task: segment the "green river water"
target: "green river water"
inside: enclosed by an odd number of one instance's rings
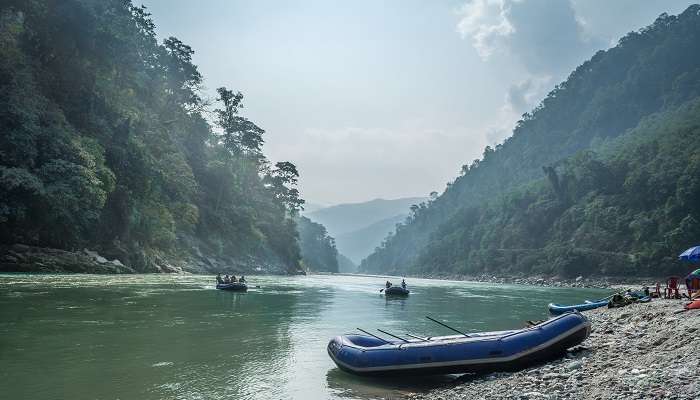
[[[428,315],[470,332],[523,327],[523,320],[547,318],[546,305],[551,301],[569,303],[605,296],[607,291],[413,279],[408,280],[411,296],[404,300],[386,299],[378,292],[386,278],[361,276],[325,275],[292,277],[249,276],[249,286],[260,286],[242,294],[214,290],[213,277],[186,275],[0,275],[0,397],[6,399],[351,399],[384,398],[428,389],[448,382],[453,376],[402,379],[372,379],[355,377],[338,370],[326,353],[326,343],[334,335],[352,332],[358,327],[376,332],[377,328],[400,334],[447,335],[451,332],[424,318]]]

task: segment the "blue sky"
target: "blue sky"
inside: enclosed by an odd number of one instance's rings
[[[434,190],[441,192],[463,165],[480,156],[485,146],[497,143],[506,138],[519,115],[535,106],[542,97],[574,68],[598,50],[610,47],[625,33],[650,24],[662,12],[677,14],[693,2],[676,0],[486,0],[404,1],[357,0],[351,1],[191,0],[134,0],[149,7],[160,37],[175,36],[195,49],[194,61],[205,77],[206,92],[213,98],[215,89],[221,85],[245,93],[243,114],[266,130],[265,152],[273,162],[288,160],[299,166],[301,195],[310,202],[328,204],[425,195]]]

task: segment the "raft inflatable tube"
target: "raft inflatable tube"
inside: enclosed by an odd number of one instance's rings
[[[684,309],[688,310],[695,309],[700,309],[700,300],[695,300],[690,303],[689,303],[684,306]]]
[[[390,296],[408,296],[410,292],[410,290],[402,288],[403,287],[397,286],[392,286],[384,290],[385,295]]]
[[[557,315],[564,314],[564,313],[576,311],[585,311],[607,306],[609,300],[600,300],[596,301],[586,301],[584,304],[570,305],[569,306],[552,303],[551,302],[548,306],[550,314]]]
[[[369,336],[352,334],[339,336],[331,339],[327,347],[328,354],[341,370],[357,375],[444,374],[475,372],[510,371],[521,369],[531,364],[563,356],[568,348],[578,345],[590,335],[591,323],[580,313],[568,313],[528,328],[518,330],[438,337],[402,341],[396,340],[391,341]]]
[[[243,292],[247,291],[248,287],[245,283],[240,283],[236,282],[238,283],[220,284],[216,284],[216,289],[228,291],[236,291]]]

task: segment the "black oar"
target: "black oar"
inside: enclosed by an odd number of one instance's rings
[[[358,330],[366,334],[382,341],[388,344],[394,344],[382,338],[364,330],[360,328],[355,328]]]
[[[425,338],[410,334],[411,333],[406,333],[407,336],[427,342],[429,341],[429,339]]]
[[[426,316],[426,318],[445,327],[462,335],[466,337],[470,337],[469,335],[465,333],[447,325],[428,316]]]
[[[407,343],[411,343],[409,341],[396,335],[390,333],[380,329],[377,329],[378,331],[393,337],[401,340]]]

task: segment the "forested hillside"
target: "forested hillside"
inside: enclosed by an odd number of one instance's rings
[[[297,221],[302,255],[304,267],[310,271],[315,272],[339,272],[339,255],[333,238],[329,236],[324,226],[320,224],[316,223],[305,217],[301,216]]]
[[[696,4],[678,16],[661,15],[651,26],[624,36],[616,47],[597,53],[548,94],[541,104],[518,122],[512,136],[494,148],[486,147],[482,158],[464,166],[461,175],[436,199],[413,208],[411,216],[360,267],[362,271],[462,274],[490,273],[593,274],[619,275],[633,273],[662,275],[678,267],[673,256],[698,240],[700,171],[697,164],[700,110],[695,100],[700,94],[700,8]]]
[[[244,95],[221,87],[215,104],[211,104],[201,95],[202,76],[192,62],[193,49],[172,36],[158,44],[153,23],[145,9],[122,0],[8,0],[0,8],[0,245],[18,243],[69,250],[95,249],[107,257],[115,258],[139,271],[159,271],[163,265],[177,264],[193,271],[245,270],[261,264],[281,273],[300,269],[300,251],[294,215],[303,203],[295,187],[298,176],[295,166],[289,162],[270,163],[262,152],[264,130],[241,115]]]

